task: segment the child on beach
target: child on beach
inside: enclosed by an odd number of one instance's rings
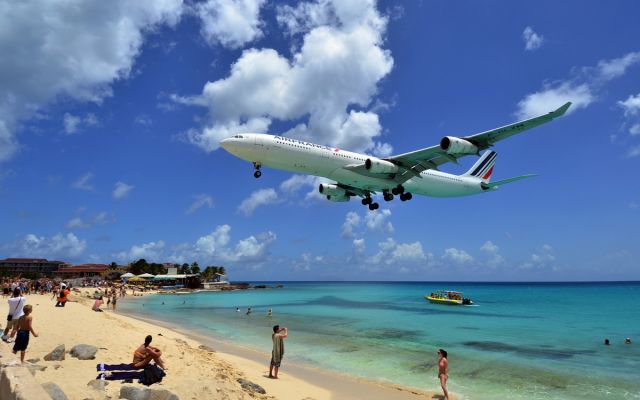
[[[38,337],[32,326],[32,305],[25,305],[23,309],[24,313],[19,319],[17,326],[14,327],[11,335],[13,337],[17,333],[13,349],[13,353],[15,354],[19,351],[21,352],[20,356],[22,364],[24,361],[25,355],[29,342],[29,333],[33,334],[34,337]]]

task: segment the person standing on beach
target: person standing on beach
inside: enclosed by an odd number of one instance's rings
[[[34,337],[38,337],[32,326],[32,316],[30,315],[32,311],[32,305],[24,305],[24,314],[18,319],[17,324],[13,329],[11,336],[13,337],[17,331],[17,335],[13,349],[13,353],[16,354],[19,350],[20,352],[21,363],[24,363],[25,354],[29,343],[29,333],[33,334]]]
[[[269,378],[278,379],[278,373],[284,353],[284,340],[288,335],[288,331],[286,327],[280,328],[278,324],[273,327],[272,342],[273,342],[272,357],[270,363],[269,374]]]
[[[448,366],[447,353],[444,349],[439,349],[437,354],[439,359],[438,364],[438,377],[440,381],[444,396],[445,399],[448,400],[449,398],[448,391],[446,387],[446,383],[448,379]]]
[[[23,309],[27,300],[26,297],[21,296],[21,292],[19,288],[15,287],[13,291],[12,297],[8,299],[9,310],[7,318],[7,324],[3,333],[2,339],[8,343],[13,340],[9,337],[9,333],[16,327],[18,323],[18,319],[24,314]]]

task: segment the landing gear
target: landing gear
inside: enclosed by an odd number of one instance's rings
[[[400,200],[404,202],[412,199],[412,194],[409,192],[405,192],[407,193],[402,193],[400,196]]]
[[[405,188],[401,185],[396,186],[398,187],[392,188],[392,190],[391,191],[393,195],[400,195],[404,193],[405,192]]]
[[[370,197],[366,197],[362,199],[361,202],[364,205],[368,205],[372,204],[372,198]]]
[[[260,170],[261,166],[262,165],[258,162],[253,162],[254,170],[255,168],[254,177],[256,178],[260,178],[262,174]]]
[[[384,192],[383,195],[384,200],[388,202],[394,199],[394,195],[388,192]]]
[[[377,210],[379,208],[379,204],[377,203],[372,203],[368,205],[369,209],[369,210],[374,211],[372,210]]]

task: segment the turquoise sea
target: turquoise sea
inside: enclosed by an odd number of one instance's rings
[[[270,353],[271,326],[277,323],[290,329],[283,372],[287,369],[286,361],[302,362],[330,370],[423,389],[438,390],[436,350],[441,347],[449,352],[450,374],[450,389],[470,399],[640,399],[640,283],[527,283],[510,284],[472,283],[268,282],[269,286],[283,283],[284,288],[227,292],[204,292],[186,295],[163,295],[134,298],[119,303],[119,309],[131,314],[179,325],[195,332]],[[460,290],[476,302],[476,306],[460,307],[429,304],[422,296],[438,289]],[[630,346],[623,343],[627,336],[634,341]],[[603,346],[604,337],[610,339],[611,346]],[[252,307],[254,313],[245,316],[247,307]],[[273,308],[273,317],[266,316],[268,308]]]

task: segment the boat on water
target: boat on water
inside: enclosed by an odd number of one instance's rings
[[[437,304],[454,305],[473,305],[473,301],[468,298],[464,298],[463,293],[458,291],[444,290],[440,290],[433,292],[429,295],[423,296],[431,303]]]

